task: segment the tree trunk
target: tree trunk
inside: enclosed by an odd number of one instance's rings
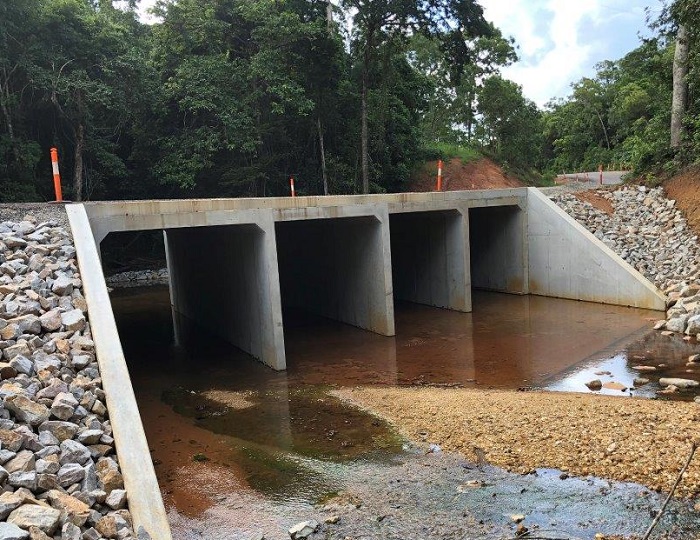
[[[600,113],[596,110],[596,114],[598,118],[602,128],[606,142],[607,149],[609,150],[611,149],[611,145],[607,129]]]
[[[467,139],[471,144],[472,140],[473,131],[474,109],[474,105],[475,93],[471,88],[468,92],[468,99],[469,109],[467,117],[467,125],[466,123],[467,131]]]
[[[0,110],[4,117],[8,136],[10,143],[12,155],[15,161],[19,161],[19,154],[16,143],[11,113],[8,106],[10,99],[10,94],[8,80],[5,72],[2,83],[0,86]]]
[[[325,155],[324,144],[324,138],[321,120],[320,115],[317,118],[317,125],[319,141],[322,174],[324,195],[328,195],[329,194],[327,174]]]
[[[333,10],[332,3],[328,0],[326,7],[326,13],[327,27],[329,34],[332,30],[333,20]]]
[[[369,77],[368,68],[369,56],[366,51],[362,72],[361,110],[361,156],[362,190],[364,194],[369,194],[369,161],[368,120],[368,106],[367,102],[368,96],[368,81]]]
[[[74,164],[73,187],[75,201],[83,201],[83,157],[85,141],[85,130],[83,122],[81,120],[76,131],[76,138],[74,154]]]
[[[673,66],[673,89],[671,113],[671,148],[677,148],[680,146],[683,133],[683,121],[684,115],[687,109],[688,91],[687,81],[688,67],[688,59],[689,47],[686,29],[684,25],[680,25],[677,32],[676,43]]]

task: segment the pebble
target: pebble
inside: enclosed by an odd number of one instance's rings
[[[314,520],[310,520],[308,521],[300,522],[289,529],[288,534],[292,540],[301,540],[307,538],[313,534],[320,526],[318,522]]]
[[[4,540],[26,540],[30,538],[29,532],[26,531],[11,523],[4,522],[0,522],[0,538]]]
[[[166,285],[169,283],[169,275],[167,267],[157,270],[147,270],[129,271],[116,274],[106,277],[106,281],[109,286],[115,288],[125,288],[159,284]]]
[[[27,530],[30,526],[34,526],[38,528],[43,532],[50,535],[55,531],[59,524],[61,514],[60,510],[50,507],[34,504],[24,504],[11,512],[8,518],[8,522]]]
[[[601,380],[597,379],[590,381],[585,385],[592,391],[596,391],[600,390],[603,386],[603,384]]]
[[[677,378],[662,378],[658,381],[660,385],[665,387],[674,386],[681,389],[685,389],[694,388],[700,385],[697,381],[689,379]]]

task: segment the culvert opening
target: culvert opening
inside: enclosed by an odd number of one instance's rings
[[[391,301],[387,297],[387,292],[390,288],[385,252],[388,239],[384,238],[381,223],[373,216],[279,222],[275,224],[278,264],[282,306],[286,325],[292,325],[304,317],[299,315],[306,313],[342,322],[383,335],[393,335],[394,329]]]
[[[284,368],[281,343],[275,343],[275,280],[271,275],[274,271],[266,247],[266,233],[256,224],[238,224],[233,225],[167,229],[164,234],[170,277],[170,291],[172,306],[177,314],[187,317],[208,332],[220,337],[276,369]]]
[[[158,271],[167,267],[162,230],[143,230],[139,231],[111,232],[102,241],[100,245],[101,260],[104,273],[107,278],[128,272]]]
[[[460,311],[470,311],[470,303],[468,283],[468,275],[466,271],[466,229],[463,216],[458,210],[443,211],[413,212],[390,215],[393,290],[395,300],[404,301]]]
[[[469,210],[469,232],[471,288],[516,294],[528,294],[527,285],[525,212],[517,206],[474,207]]]

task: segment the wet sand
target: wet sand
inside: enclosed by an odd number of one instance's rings
[[[476,459],[475,447],[480,447],[487,462],[514,472],[525,473],[539,467],[555,468],[582,477],[590,475],[623,481],[637,482],[654,490],[669,491],[689,453],[692,441],[700,442],[700,405],[696,403],[664,402],[643,399],[541,392],[485,391],[464,389],[406,388],[359,388],[337,390],[335,394],[367,409],[390,421],[409,439],[440,444],[444,449],[456,451],[470,459]],[[676,494],[683,497],[698,497],[700,493],[700,454],[689,468]]]

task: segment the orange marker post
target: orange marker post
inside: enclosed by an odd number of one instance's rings
[[[292,176],[290,176],[290,187],[291,197],[295,197],[296,196],[295,189],[294,177]]]
[[[60,176],[58,162],[58,153],[57,148],[53,147],[50,150],[52,166],[54,186],[56,201],[61,203],[62,199],[62,193]]]
[[[443,161],[439,159],[438,163],[437,180],[437,191],[442,191],[442,183],[443,165]]]
[[[603,166],[601,163],[599,166],[599,183],[602,187],[603,183]]]

